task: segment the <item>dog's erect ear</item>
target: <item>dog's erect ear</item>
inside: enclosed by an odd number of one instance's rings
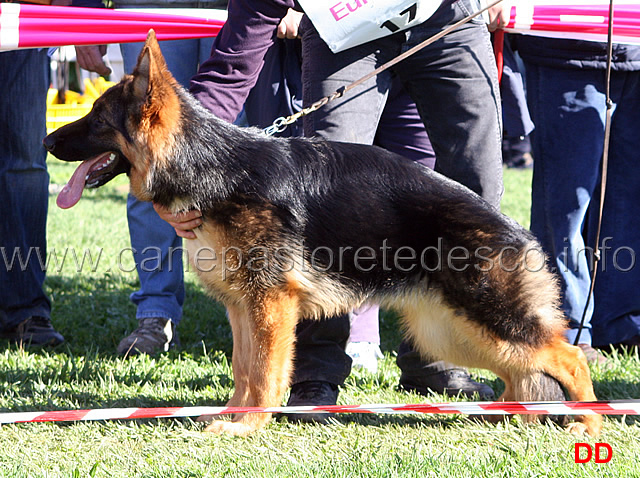
[[[147,38],[138,58],[137,64],[133,74],[133,92],[139,98],[145,100],[152,90],[152,86],[156,87],[166,82],[170,85],[175,81],[168,70],[166,63],[160,49],[154,30],[149,30]]]

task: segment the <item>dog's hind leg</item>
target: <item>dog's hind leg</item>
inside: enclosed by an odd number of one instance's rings
[[[576,401],[593,401],[597,400],[594,392],[587,360],[581,349],[566,342],[563,337],[559,336],[537,354],[536,360],[544,372],[558,381],[567,391],[571,400]],[[598,436],[601,430],[603,419],[601,415],[584,415],[575,417],[576,422],[569,424],[567,430],[573,434],[581,434],[585,432],[592,436]]]
[[[560,385],[557,380],[545,373],[532,371],[531,373],[524,373],[519,372],[512,375],[507,379],[502,378],[506,385],[505,392],[499,397],[498,401],[514,401],[518,402],[525,401],[561,401],[565,400],[565,395]],[[549,420],[555,422],[559,425],[564,426],[569,422],[567,416],[545,415],[522,415],[523,422],[532,422],[538,420],[543,422]],[[495,422],[500,421],[493,416],[489,421]]]
[[[502,395],[499,400],[516,401],[561,401],[565,399],[564,393],[561,386],[565,388],[571,400],[578,401],[596,401],[586,358],[580,349],[567,343],[562,336],[558,335],[538,350],[532,352],[525,364],[521,363],[506,370],[506,378],[505,383],[509,383],[508,392]],[[567,430],[573,434],[580,435],[586,432],[593,437],[599,435],[603,421],[601,415],[584,415],[575,417],[575,422],[569,423]],[[535,415],[523,415],[523,420],[529,422],[543,417]],[[564,424],[569,421],[565,416],[563,419],[546,416],[544,418],[553,419]]]
[[[501,340],[489,333],[481,326],[472,322],[440,300],[436,293],[418,300],[402,302],[403,321],[409,336],[418,350],[433,357],[465,366],[485,368],[494,372],[505,382],[505,392],[499,400],[517,401],[560,400],[564,398],[560,385],[566,389],[572,401],[596,401],[585,356],[579,348],[568,344],[563,337],[564,328],[558,327],[539,347]],[[568,431],[574,434],[588,433],[593,436],[599,435],[603,417],[596,415],[576,416],[577,423],[568,425]],[[525,420],[535,418],[526,415]]]
[[[529,402],[534,401],[561,401],[565,399],[564,393],[561,387],[565,388],[571,400],[578,401],[596,401],[586,358],[580,349],[568,344],[560,334],[537,350],[522,353],[518,353],[516,349],[512,349],[512,355],[522,357],[517,360],[502,360],[494,362],[487,367],[502,378],[505,383],[505,391],[497,400],[504,401]],[[597,436],[600,432],[602,424],[602,417],[598,415],[575,416],[575,422],[569,423],[566,429],[573,434],[580,435],[586,432],[592,436]],[[569,421],[568,417],[531,415],[523,414],[523,421],[530,422],[540,419],[550,419],[564,425]],[[495,422],[500,420],[493,417],[485,417],[490,421]]]
[[[248,309],[246,328],[242,328],[242,353],[233,353],[233,367],[236,386],[241,385],[242,389],[234,394],[229,404],[235,406],[278,407],[288,387],[292,368],[293,345],[295,340],[295,329],[298,319],[298,299],[294,293],[286,289],[268,291],[258,300],[254,300]],[[262,427],[271,419],[271,413],[248,413],[236,415],[232,421],[214,421],[205,430],[217,433],[227,433],[232,435],[245,436]],[[242,373],[243,377],[235,377],[236,372]],[[236,330],[234,330],[234,349],[236,340]]]

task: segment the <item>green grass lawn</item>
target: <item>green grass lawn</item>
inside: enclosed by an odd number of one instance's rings
[[[319,477],[626,477],[639,476],[640,429],[636,417],[607,417],[601,439],[573,438],[554,425],[523,425],[517,417],[498,425],[478,423],[462,416],[366,415],[337,415],[329,426],[295,425],[283,420],[273,421],[266,429],[246,439],[203,434],[204,424],[187,419],[5,425],[0,429],[0,476],[23,477]],[[126,178],[121,177],[98,191],[87,191],[75,209],[62,211],[51,197],[48,230],[50,264],[45,288],[52,300],[54,323],[68,341],[54,350],[21,350],[3,343],[0,352],[0,412],[121,407],[192,406],[222,405],[229,398],[233,386],[230,366],[231,336],[222,307],[209,299],[191,274],[187,274],[185,316],[179,328],[182,347],[163,356],[121,359],[114,353],[118,341],[135,327],[135,310],[128,297],[138,286],[130,252],[126,219]],[[399,339],[394,315],[386,312],[381,320],[382,346],[385,356],[376,375],[354,370],[341,392],[339,403],[418,403],[426,398],[395,391],[399,375],[394,356]],[[592,369],[596,392],[601,399],[640,398],[640,362],[637,355],[613,355],[614,365],[608,370]],[[526,226],[528,222],[531,172],[527,171],[506,171],[504,211]],[[574,442],[607,442],[613,449],[613,459],[608,464],[574,464]],[[52,183],[63,184],[72,174],[72,166],[53,160],[49,162]],[[500,391],[502,385],[491,373],[474,369],[474,375]],[[450,401],[447,397],[434,395],[429,401]]]

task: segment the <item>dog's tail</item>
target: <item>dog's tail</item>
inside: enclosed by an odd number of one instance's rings
[[[546,373],[540,372],[531,374],[512,379],[513,394],[516,401],[565,401],[565,393],[558,381]],[[568,416],[556,415],[523,415],[522,417],[525,422],[532,422],[538,420],[542,422],[551,421],[561,426],[566,426],[569,422]]]

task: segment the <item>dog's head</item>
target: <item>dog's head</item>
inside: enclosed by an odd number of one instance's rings
[[[150,200],[148,181],[149,172],[163,160],[165,154],[171,147],[175,131],[179,124],[180,112],[180,101],[177,92],[179,86],[168,70],[154,32],[150,30],[133,74],[125,76],[118,84],[112,87],[96,100],[90,113],[78,120],[62,127],[47,136],[43,142],[47,150],[63,161],[83,161],[58,197],[57,204],[63,208],[73,207],[79,200],[84,188],[98,188],[119,174],[125,173],[129,174],[132,193],[142,200]]]

